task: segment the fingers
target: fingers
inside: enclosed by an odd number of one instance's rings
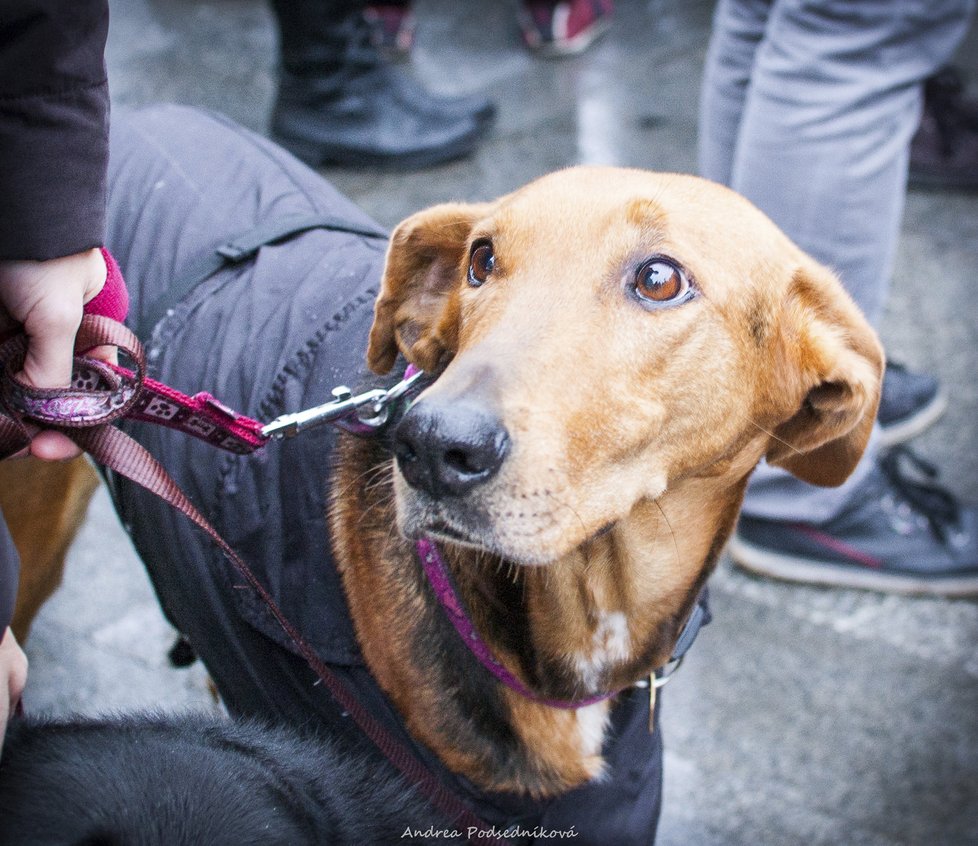
[[[23,378],[36,388],[55,388],[69,386],[71,378],[75,336],[81,321],[83,304],[79,301],[58,301],[39,310],[40,314],[24,325],[29,344],[22,371]]]
[[[81,319],[84,303],[94,298],[105,284],[107,269],[101,250],[94,249],[47,261],[18,261],[0,262],[0,305],[9,316],[21,324],[29,342],[22,375],[32,385],[39,388],[65,387],[70,383],[74,342]]]
[[[118,348],[113,346],[102,346],[96,347],[86,353],[86,357],[112,364],[118,364]]]
[[[4,460],[17,460],[32,456],[42,460],[57,461],[62,461],[77,457],[82,451],[76,444],[65,435],[52,430],[40,430],[32,426],[27,426],[32,435],[32,441],[21,450],[9,456]]]
[[[28,661],[8,626],[0,643],[0,751],[2,751],[2,742],[10,717],[15,713],[26,685],[28,669]]]
[[[15,322],[20,324],[28,340],[28,347],[20,377],[36,388],[66,388],[71,382],[75,339],[82,317],[84,304],[96,296],[105,284],[107,272],[106,262],[99,248],[47,261],[0,261],[0,322]],[[30,446],[30,454],[46,460],[64,460],[81,454],[79,448],[63,434],[46,430],[35,435]],[[106,361],[114,361],[114,350],[100,347],[95,356]]]
[[[42,430],[32,439],[29,449],[32,456],[43,460],[62,461],[77,457],[82,451],[75,443],[62,433],[51,430]]]

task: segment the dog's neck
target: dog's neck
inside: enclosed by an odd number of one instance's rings
[[[546,567],[521,567],[464,547],[443,543],[442,552],[478,633],[501,662],[529,688],[547,699],[578,699],[632,685],[668,660],[678,635],[733,526],[744,484],[724,485],[717,479],[688,480],[656,501],[639,503],[630,515]],[[413,545],[390,530],[394,519],[388,471],[382,484],[364,485],[362,479],[382,456],[371,443],[345,443],[336,489],[357,490],[354,499],[334,498],[333,535],[351,612],[365,659],[382,688],[391,697],[414,737],[434,750],[445,764],[486,789],[523,792],[540,797],[557,794],[598,776],[602,769],[601,747],[611,703],[601,702],[572,710],[559,710],[530,700],[496,681],[462,643],[427,581]]]

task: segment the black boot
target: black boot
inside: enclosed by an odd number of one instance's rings
[[[311,165],[331,164],[416,169],[461,157],[471,152],[490,126],[496,111],[492,103],[481,95],[450,99],[430,94],[406,73],[383,60],[371,42],[370,29],[362,14],[362,3],[335,0],[274,0],[273,7],[280,27],[282,63],[280,85],[270,124],[274,139]]]

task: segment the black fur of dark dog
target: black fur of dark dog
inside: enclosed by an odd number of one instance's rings
[[[400,779],[364,758],[342,752],[330,740],[265,725],[202,715],[175,717],[143,716],[54,722],[15,720],[11,725],[0,761],[0,846],[225,846],[319,846],[329,844],[459,843],[461,839],[441,836],[450,826],[437,825],[433,809]],[[432,837],[406,835],[406,831],[432,833]]]

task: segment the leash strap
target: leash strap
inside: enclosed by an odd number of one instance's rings
[[[126,416],[131,419],[153,423],[178,430],[202,440],[216,447],[239,454],[250,454],[268,443],[269,437],[263,433],[263,424],[237,412],[223,404],[206,391],[189,396],[146,376],[142,382],[137,401]],[[124,371],[123,376],[131,375]]]
[[[146,381],[142,344],[128,328],[106,316],[89,314],[84,317],[76,339],[76,351],[80,356],[98,346],[116,346],[134,362],[135,372],[113,367],[86,359],[76,359],[76,370],[91,382],[68,389],[36,389],[17,379],[28,343],[22,333],[0,343],[0,423],[0,459],[10,456],[31,442],[26,420],[63,432],[96,461],[153,493],[181,512],[209,536],[252,589],[256,592],[305,661],[337,702],[394,767],[404,775],[447,819],[476,831],[470,842],[499,846],[507,841],[491,836],[491,828],[448,790],[421,761],[366,710],[346,683],[324,663],[280,609],[251,570],[184,494],[159,462],[136,441],[111,424],[120,418],[147,414],[147,407],[158,400],[154,393],[147,406],[144,402]],[[191,408],[207,420],[212,415],[228,415],[208,394],[190,398]]]

